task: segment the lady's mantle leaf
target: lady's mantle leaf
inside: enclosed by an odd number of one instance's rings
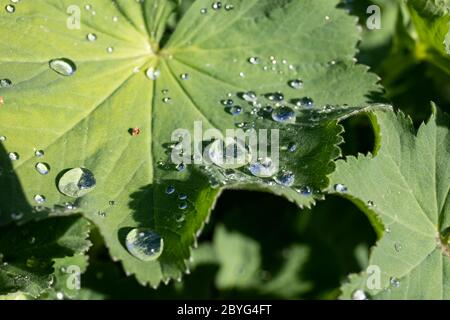
[[[382,238],[373,250],[367,271],[359,275],[351,275],[349,283],[343,286],[343,298],[406,299],[450,299],[450,249],[449,244],[450,210],[450,161],[450,118],[433,107],[433,115],[427,124],[423,124],[416,133],[411,121],[401,113],[387,112],[375,112],[371,117],[378,134],[378,140],[375,156],[350,157],[345,161],[338,161],[336,171],[331,177],[335,188],[362,208],[372,219]]]
[[[172,32],[177,16],[186,10],[177,10],[174,1],[156,0],[133,1],[24,0],[14,5],[14,12],[0,11],[0,48],[0,79],[6,79],[0,89],[3,104],[0,108],[0,134],[6,137],[3,142],[7,152],[1,156],[1,165],[7,169],[12,159],[13,169],[0,176],[1,223],[8,223],[16,218],[12,213],[21,212],[23,222],[31,219],[80,211],[98,226],[114,259],[122,260],[127,273],[134,273],[140,282],[156,285],[162,280],[181,277],[196,234],[205,222],[218,193],[210,184],[239,181],[284,195],[302,205],[310,205],[316,199],[313,191],[325,188],[329,182],[326,177],[334,168],[331,160],[339,155],[340,129],[336,120],[358,111],[377,95],[376,77],[367,73],[367,68],[354,63],[353,58],[358,37],[356,22],[342,10],[336,9],[337,1],[321,0],[230,0],[219,9],[209,0],[196,0]],[[214,128],[222,131],[238,127],[264,129],[281,128],[282,168],[295,174],[292,187],[277,186],[272,179],[252,179],[247,167],[237,173],[217,167],[176,166],[168,161],[173,146],[171,136],[175,129],[185,128],[192,134],[195,121],[202,121],[203,131]],[[274,122],[266,106],[278,107],[269,94],[284,93],[284,103],[295,109],[298,123],[285,125]],[[233,117],[221,101],[228,99],[243,109],[240,115]],[[256,91],[259,101],[253,105],[243,98],[242,92]],[[130,236],[130,230],[143,238],[141,242]],[[35,195],[45,196],[45,202],[36,203]],[[293,80],[303,80],[303,86],[292,84]],[[37,205],[37,210],[28,210],[28,204]],[[76,200],[67,196],[85,195]]]

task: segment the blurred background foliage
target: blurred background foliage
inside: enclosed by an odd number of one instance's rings
[[[120,264],[111,261],[100,236],[94,229],[90,239],[94,244],[89,253],[89,266],[81,278],[81,290],[72,297],[83,299],[221,299],[227,298],[268,299],[336,299],[339,294],[339,287],[349,273],[358,272],[366,267],[370,249],[376,241],[376,235],[366,216],[347,200],[337,197],[328,197],[312,209],[301,209],[281,198],[269,194],[238,191],[225,191],[219,200],[193,254],[190,271],[183,279],[160,286],[157,290],[141,286],[133,277],[125,275]],[[378,74],[385,89],[385,98],[397,108],[409,114],[417,124],[427,119],[430,113],[430,101],[435,101],[446,113],[450,112],[450,59],[424,37],[423,30],[431,26],[423,25],[414,16],[413,0],[408,4],[402,0],[343,0],[341,7],[358,18],[362,32],[357,60],[371,67],[371,72]],[[373,131],[364,115],[343,122],[345,129],[343,151],[344,155],[370,152],[373,145]],[[377,5],[381,10],[381,29],[369,30],[365,24],[371,13],[366,12],[370,5]],[[180,16],[192,0],[186,0],[180,10]]]

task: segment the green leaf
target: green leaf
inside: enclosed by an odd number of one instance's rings
[[[332,183],[344,185],[349,191],[340,194],[350,199],[370,216],[381,237],[371,254],[369,265],[377,267],[380,272],[379,288],[377,282],[377,273],[365,272],[350,277],[350,282],[343,286],[343,298],[352,298],[355,293],[365,292],[367,297],[375,299],[449,299],[449,285],[450,255],[448,237],[446,233],[450,225],[449,191],[450,187],[449,155],[450,135],[450,118],[433,107],[433,115],[427,124],[422,124],[416,133],[411,120],[400,113],[378,111],[370,115],[377,133],[377,142],[375,155],[352,157],[337,162],[337,170],[331,177]],[[340,185],[340,190],[345,191]]]
[[[428,57],[429,60],[448,74],[450,74],[450,55],[448,38],[450,30],[450,5],[448,0],[412,0],[407,3],[411,15],[411,19],[415,27],[419,39],[419,44],[417,48],[419,58],[423,58]]]
[[[148,0],[139,2],[122,0],[110,1],[91,0],[87,9],[84,1],[66,0],[43,0],[18,2],[14,13],[0,12],[0,36],[9,40],[0,44],[0,67],[2,79],[11,79],[12,87],[0,88],[5,103],[0,110],[0,133],[8,138],[4,143],[7,152],[16,152],[20,158],[13,163],[14,174],[0,175],[0,186],[13,186],[0,195],[2,209],[1,220],[5,223],[12,221],[11,213],[20,211],[24,215],[22,221],[80,211],[98,226],[114,259],[122,261],[126,272],[136,274],[138,282],[156,285],[162,280],[179,277],[185,269],[195,235],[204,224],[219,192],[211,187],[210,180],[226,181],[224,170],[215,167],[209,171],[192,165],[179,173],[168,160],[174,129],[184,128],[192,132],[195,121],[202,121],[203,130],[216,128],[223,132],[244,121],[263,129],[282,129],[280,136],[283,143],[298,142],[300,147],[296,153],[281,155],[282,163],[296,174],[295,187],[309,186],[314,190],[321,190],[329,184],[326,177],[334,168],[331,160],[339,155],[340,129],[336,121],[362,109],[378,95],[375,75],[367,74],[367,68],[353,62],[358,35],[355,21],[342,10],[336,9],[337,1],[321,0],[290,1],[286,0],[229,0],[234,10],[212,10],[210,0],[197,0],[188,10],[177,8],[174,1]],[[281,126],[269,119],[257,120],[249,114],[252,107],[238,97],[239,93],[255,90],[264,106],[271,103],[263,95],[279,91],[284,92],[286,101],[310,96],[317,107],[312,110],[297,110],[297,124]],[[128,252],[125,245],[127,232],[136,227],[146,228],[158,233],[164,241],[163,253],[156,261],[142,262]],[[82,167],[90,170],[95,176],[96,188],[70,205],[75,200],[57,192],[58,181],[68,169]],[[285,196],[301,205],[311,205],[316,195],[300,196],[295,189],[271,185],[266,180],[251,178],[248,171],[240,170],[244,182]],[[234,117],[227,113],[220,101],[227,98],[227,93],[246,110],[242,116]],[[67,29],[68,7],[76,5],[81,9],[81,29]],[[34,212],[27,208],[37,193],[46,196],[45,209]],[[77,68],[73,76],[64,76],[48,67],[58,62],[67,68]],[[289,87],[287,82],[298,78],[304,81],[304,88],[298,91]],[[50,173],[42,176],[35,169],[38,160],[48,165]],[[145,75],[150,68],[162,72],[155,82]],[[252,56],[260,57],[260,65],[253,65],[247,60]],[[36,159],[33,150],[43,150],[46,156]],[[165,193],[169,185],[177,191],[170,196]],[[174,15],[184,14],[175,28]],[[3,155],[2,166],[9,166],[9,159]],[[177,200],[178,195],[187,195],[187,200]],[[188,81],[180,78],[184,72],[189,75]],[[207,14],[201,14],[202,8],[207,8]]]
[[[61,261],[75,255],[85,258],[82,254],[89,248],[90,243],[87,239],[90,227],[86,220],[77,216],[54,218],[18,227],[12,226],[1,228],[0,237],[0,255],[1,259],[0,270],[0,295],[19,291],[33,297],[37,297],[45,290],[53,286],[58,273],[54,268],[58,266]]]

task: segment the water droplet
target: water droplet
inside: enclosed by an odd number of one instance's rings
[[[70,197],[78,198],[85,195],[90,192],[95,188],[96,184],[96,180],[93,173],[89,170],[84,168],[74,168],[64,173],[59,180],[58,184],[58,188],[61,193]]]
[[[345,185],[341,184],[335,184],[334,186],[334,190],[339,193],[344,193],[348,191],[348,189]]]
[[[225,8],[226,11],[230,11],[234,9],[234,5],[230,4],[226,4],[224,8]]]
[[[219,1],[217,1],[213,3],[212,6],[213,10],[218,10],[222,8],[222,3]]]
[[[46,198],[42,195],[37,194],[37,195],[34,196],[34,199],[36,203],[41,204],[45,202],[46,200]]]
[[[207,13],[207,8],[202,8],[200,11],[201,14],[203,15]]]
[[[188,204],[186,202],[182,202],[181,204],[180,202],[179,209],[182,210],[186,210],[188,208]]]
[[[374,207],[374,202],[370,200],[368,201],[367,202],[368,207]]]
[[[166,194],[167,194],[169,195],[174,193],[175,191],[175,187],[171,186],[168,186],[166,190]]]
[[[119,18],[118,16],[114,16],[112,19],[113,22],[118,22]]]
[[[260,159],[255,163],[254,163],[249,166],[249,170],[254,176],[261,177],[271,177],[277,173],[279,169],[277,165],[273,162],[271,158],[268,157],[264,157],[266,158]]]
[[[394,248],[396,252],[400,252],[402,249],[402,245],[399,243],[395,243],[394,246]]]
[[[179,200],[186,200],[188,198],[187,195],[183,194],[180,194],[178,197]]]
[[[302,187],[298,189],[297,190],[298,193],[304,196],[308,196],[312,195],[312,190],[309,186],[306,186]]]
[[[400,282],[397,278],[393,277],[392,278],[391,276],[390,281],[391,286],[395,288],[399,288],[400,286]]]
[[[7,140],[6,136],[0,136],[0,142],[3,142]]]
[[[244,72],[240,72],[239,75],[242,79],[243,78],[245,77],[245,73]]]
[[[254,65],[256,65],[260,63],[260,58],[256,57],[251,57],[248,59],[249,63],[250,63]]]
[[[15,161],[19,160],[20,157],[18,153],[14,152],[10,152],[8,155],[8,156],[11,161]]]
[[[358,289],[353,292],[351,297],[353,301],[354,300],[367,300],[367,296],[366,294],[363,290],[359,289]]]
[[[162,99],[163,103],[166,103],[167,104],[171,102],[171,98],[170,97],[166,97]]]
[[[88,33],[86,37],[87,40],[91,42],[96,41],[97,39],[97,38],[96,34],[92,33]]]
[[[295,114],[294,110],[289,107],[280,107],[272,111],[272,119],[277,122],[284,123],[295,123],[296,117],[295,119]]]
[[[57,292],[56,294],[56,298],[59,300],[63,300],[64,298],[64,294],[61,292]]]
[[[298,79],[294,79],[296,80],[292,80],[289,82],[289,86],[294,89],[299,89],[303,88],[303,81]]]
[[[14,5],[8,4],[7,6],[6,4],[5,10],[9,13],[14,13],[15,11],[16,10]]]
[[[180,75],[180,78],[183,80],[189,80],[190,76],[188,75],[190,74],[184,73]]]
[[[275,182],[279,184],[284,186],[288,186],[288,187],[293,185],[295,181],[295,176],[292,172],[287,170],[284,170],[281,172],[274,178]]]
[[[1,79],[0,82],[0,87],[4,88],[8,88],[12,86],[12,81],[9,79]]]
[[[314,103],[312,99],[308,97],[305,97],[301,99],[297,99],[293,100],[293,102],[297,107],[312,108],[314,107]]]
[[[221,103],[226,106],[229,106],[230,107],[234,105],[234,101],[231,99],[225,99],[227,100],[222,100]]]
[[[50,172],[50,168],[48,164],[40,162],[38,162],[37,164],[36,162],[35,169],[42,175],[46,175]]]
[[[251,91],[250,91],[243,93],[242,96],[243,99],[248,102],[255,102],[257,100],[257,96],[255,92]]]
[[[297,145],[295,143],[291,143],[288,147],[288,151],[292,153],[296,151],[297,149]]]
[[[246,146],[244,142],[240,140],[229,137],[224,139],[226,140],[219,139],[210,144],[207,148],[207,152],[210,161],[216,165],[225,169],[236,169],[242,167],[250,162],[252,157],[250,148]]]
[[[44,152],[43,150],[36,150],[35,152],[35,156],[38,157],[43,157],[45,153]]]
[[[235,116],[241,114],[242,110],[242,107],[238,106],[233,106],[227,109],[227,110],[231,115]]]
[[[181,172],[185,170],[186,169],[186,165],[183,163],[179,163],[178,165],[177,163],[176,170],[180,172]]]
[[[113,53],[114,52],[114,48],[110,46],[111,47],[109,47],[105,50],[109,53]]]
[[[280,92],[275,92],[277,93],[272,93],[267,95],[267,98],[271,101],[280,102],[284,101],[284,95]]]
[[[55,59],[50,61],[49,64],[50,68],[57,73],[64,76],[69,76],[73,75],[76,71],[76,66],[74,62],[68,59],[64,58],[59,58],[61,59]]]
[[[150,229],[142,228],[134,228],[127,234],[125,242],[128,250],[134,257],[143,261],[151,261],[155,260],[162,254],[163,250],[164,242],[160,235]]]
[[[13,212],[15,213],[11,213],[11,217],[12,219],[17,221],[18,220],[19,220],[23,218],[23,213],[19,212]]]
[[[116,205],[116,201],[112,200],[110,200],[109,203],[110,206],[115,206]]]

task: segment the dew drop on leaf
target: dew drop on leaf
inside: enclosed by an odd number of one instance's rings
[[[212,8],[215,10],[218,10],[222,8],[222,3],[219,1],[217,1],[212,4]]]
[[[75,168],[69,170],[62,175],[58,182],[58,188],[61,193],[65,195],[70,197],[77,198],[86,195],[94,189],[96,185],[96,180],[93,173],[89,170],[84,168]]]
[[[265,177],[271,177],[277,173],[279,168],[278,167],[272,160],[272,159],[268,157],[264,157],[266,158],[258,159],[258,161],[254,163],[249,166],[249,171],[255,176],[264,178]]]
[[[14,152],[10,152],[8,155],[8,156],[11,161],[15,161],[19,160],[20,157],[18,153]]]
[[[144,228],[135,228],[128,232],[125,241],[127,250],[135,257],[140,260],[145,261],[151,261],[155,260],[162,254],[163,250],[164,242],[161,236],[157,233],[150,229]]]
[[[35,152],[35,156],[38,157],[43,157],[45,153],[44,152],[43,150],[36,150]]]
[[[250,63],[254,65],[258,64],[260,63],[260,59],[257,57],[251,57],[248,59],[249,63]]]
[[[37,162],[35,166],[36,171],[42,175],[46,175],[50,172],[50,168],[48,164],[40,162]]]
[[[402,245],[399,243],[395,243],[394,246],[394,248],[396,252],[400,252],[402,249]]]
[[[367,296],[365,292],[363,290],[359,289],[353,291],[352,296],[351,295],[352,300],[367,300]]]
[[[183,80],[189,80],[189,74],[185,73],[184,73],[180,75],[180,78]]]
[[[60,58],[58,59],[54,59],[49,62],[49,65],[52,70],[61,75],[66,76],[71,76],[76,72],[77,68],[75,63],[69,59],[65,58]]]
[[[334,190],[339,193],[344,193],[348,191],[348,189],[345,185],[341,184],[335,184],[334,186]]]
[[[97,38],[96,34],[92,33],[88,33],[86,37],[87,40],[91,42],[93,42],[97,40]]]
[[[295,181],[295,176],[292,172],[287,170],[284,170],[281,172],[274,178],[275,182],[279,184],[284,186],[288,186],[288,187],[293,185]]]
[[[275,109],[272,113],[272,119],[277,122],[282,123],[295,123],[295,114],[294,110],[289,107],[283,106],[285,107],[280,107]]]
[[[6,136],[0,136],[0,142],[3,142],[7,140]]]
[[[45,202],[46,200],[45,196],[37,194],[37,195],[34,196],[34,199],[36,203],[41,204]]]
[[[167,194],[169,195],[174,193],[175,191],[175,187],[171,186],[168,186],[166,189],[166,194]]]
[[[188,204],[186,202],[182,202],[181,204],[180,202],[179,209],[182,210],[186,210],[188,208]]]
[[[4,78],[6,79],[1,79],[0,82],[0,87],[3,88],[8,88],[12,86],[12,81],[10,79]]]
[[[294,89],[299,89],[303,88],[303,81],[298,79],[294,79],[296,80],[292,80],[289,82],[289,86]]]
[[[216,165],[222,168],[227,169],[236,169],[246,165],[250,162],[252,156],[250,148],[246,146],[244,142],[233,138],[229,137],[224,140],[219,139],[211,143],[207,148],[207,152],[209,159]]]
[[[400,286],[400,281],[395,277],[391,277],[390,279],[390,283],[392,287],[397,288],[401,287]]]
[[[248,92],[243,93],[242,97],[245,101],[250,102],[255,102],[257,99],[256,93],[252,91],[248,91]]]
[[[14,5],[8,4],[5,8],[6,12],[10,13],[14,13],[16,9]]]

